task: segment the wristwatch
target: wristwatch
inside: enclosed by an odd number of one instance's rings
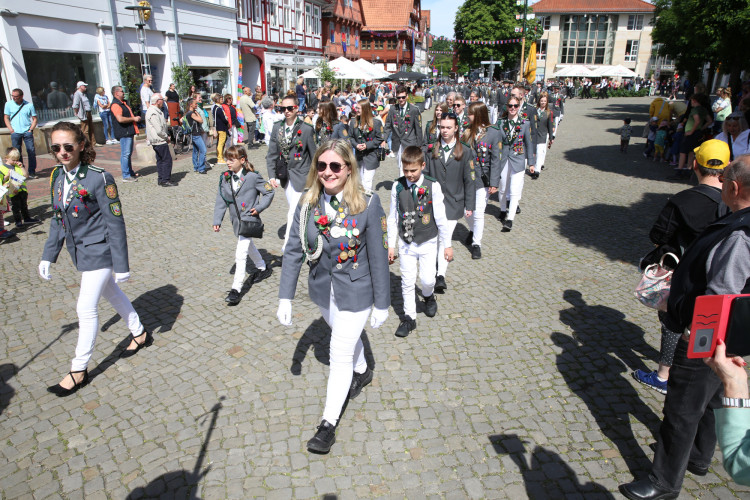
[[[750,408],[750,399],[737,398],[733,398],[723,397],[722,400],[722,405],[725,407],[746,408]]]

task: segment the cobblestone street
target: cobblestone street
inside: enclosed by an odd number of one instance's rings
[[[294,326],[282,327],[275,317],[287,203],[280,189],[263,217],[267,234],[255,244],[274,269],[271,277],[254,285],[247,281],[240,305],[228,308],[223,300],[231,284],[236,242],[227,216],[220,234],[210,229],[220,170],[195,175],[189,155],[180,155],[173,172],[178,188],[157,187],[155,166],[142,168],[139,183],[118,183],[128,234],[131,280],[121,286],[155,337],[154,345],[129,359],[117,358],[130,333],[107,301],[100,301],[100,331],[89,369],[91,383],[70,397],[60,399],[45,391],[68,371],[77,338],[76,304],[80,279],[65,248],[51,268],[52,282],[43,282],[36,273],[51,218],[47,177],[30,181],[32,214],[42,217],[45,224],[18,231],[18,238],[2,242],[0,362],[0,493],[2,499],[251,498],[493,498],[574,499],[621,498],[616,486],[648,474],[664,396],[637,383],[629,373],[638,368],[655,369],[660,335],[657,314],[634,299],[638,259],[651,248],[647,233],[668,196],[689,185],[664,180],[672,168],[643,158],[640,131],[648,116],[649,98],[568,101],[564,119],[539,180],[526,179],[521,211],[510,233],[501,233],[497,200],[488,205],[481,260],[473,260],[463,242],[469,229],[461,220],[453,236],[456,257],[447,272],[448,291],[438,296],[439,314],[429,319],[418,308],[417,329],[404,340],[394,336],[402,308],[398,262],[391,266],[392,309],[384,327],[363,334],[374,382],[345,407],[330,455],[309,454],[304,446],[321,420],[326,387],[329,331],[307,294],[307,270],[303,269],[294,302]],[[687,473],[681,499],[750,498],[750,490],[728,480],[718,449],[707,477]],[[395,159],[388,158],[377,171],[374,184],[387,213],[390,187],[398,172]],[[97,163],[119,177],[119,146],[105,146]],[[628,154],[620,154],[618,130],[626,116],[633,119],[634,136]],[[266,179],[265,146],[249,153],[257,169]],[[53,165],[50,157],[40,160],[40,171]]]

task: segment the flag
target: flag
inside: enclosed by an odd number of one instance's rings
[[[529,53],[524,72],[524,76],[527,82],[534,82],[536,75],[536,42],[532,42]]]

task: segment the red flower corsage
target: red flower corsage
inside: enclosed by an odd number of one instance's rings
[[[298,139],[297,144],[297,148],[301,150],[303,149],[303,144],[300,139],[299,141]]]
[[[77,192],[78,198],[81,199],[87,198],[89,196],[89,192],[85,189],[79,189]]]
[[[315,222],[318,227],[319,230],[327,230],[328,226],[330,223],[330,221],[327,215],[323,215],[321,216],[316,216],[315,218]]]
[[[229,181],[231,177],[231,175],[228,170],[223,174],[225,181]]]
[[[330,126],[326,126],[326,130],[329,132],[333,131],[332,130],[332,127]]]
[[[434,145],[435,144],[429,144],[428,147],[428,151],[433,149]]]
[[[368,129],[368,132],[372,132],[373,130],[372,126],[371,128],[370,126]]]
[[[298,136],[301,136],[302,134],[301,130],[298,130],[297,133]]]
[[[427,192],[425,188],[424,187],[420,187],[418,190],[418,195],[420,196],[424,196],[426,193]]]

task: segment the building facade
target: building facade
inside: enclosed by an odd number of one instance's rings
[[[392,72],[411,69],[415,65],[424,69],[427,47],[421,46],[420,25],[422,19],[421,0],[394,0],[386,3],[380,0],[361,0],[364,22],[361,40],[361,57],[381,67],[387,71]]]
[[[234,0],[172,0],[161,2],[151,10],[149,18],[144,23],[145,40],[141,44],[136,32],[137,13],[127,9],[134,2],[117,0],[75,0],[61,1],[36,0],[13,3],[12,8],[0,10],[0,45],[1,73],[3,94],[0,98],[4,103],[11,89],[18,88],[24,90],[24,97],[35,106],[41,124],[73,116],[70,106],[77,81],[89,83],[88,92],[91,100],[97,86],[103,86],[109,95],[111,86],[121,83],[119,65],[122,58],[140,70],[140,47],[146,47],[155,89],[166,90],[171,80],[171,66],[183,62],[189,66],[199,87],[205,91],[230,92],[235,84],[238,65],[238,47]]]
[[[360,59],[360,38],[363,22],[360,0],[334,0],[323,7],[323,36],[324,54],[327,59],[335,59],[342,56],[352,60]]]
[[[582,65],[592,68],[608,65],[622,65],[642,77],[648,76],[652,44],[651,35],[655,6],[643,0],[541,0],[532,6],[535,15],[543,25],[544,30],[537,52],[537,79],[549,78],[557,71],[568,65]]]

